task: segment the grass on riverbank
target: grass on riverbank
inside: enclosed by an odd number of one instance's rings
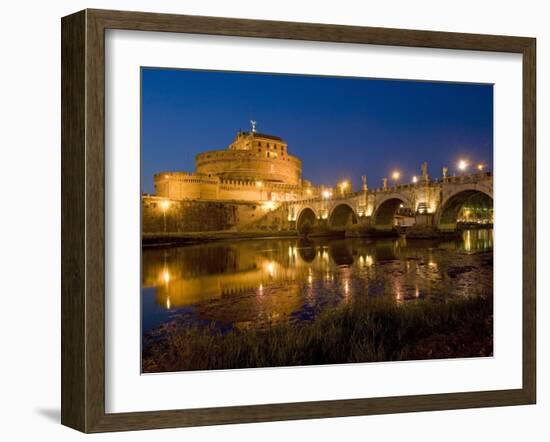
[[[493,351],[493,306],[492,297],[477,297],[438,303],[423,301],[415,301],[398,304],[388,299],[373,299],[358,301],[321,314],[314,321],[298,325],[280,324],[265,330],[235,330],[223,335],[211,329],[178,331],[177,325],[153,339],[146,339],[143,350],[142,368],[145,373],[176,371],[244,368],[386,361],[491,356]]]

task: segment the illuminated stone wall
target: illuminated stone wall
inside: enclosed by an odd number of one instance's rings
[[[166,172],[154,175],[155,195],[164,198],[179,200],[189,199],[198,200],[227,200],[250,201],[294,201],[314,197],[320,194],[320,189],[312,186],[307,182],[300,185],[242,179],[233,179],[208,176],[203,174],[191,174],[183,172]]]
[[[260,229],[280,229],[279,218],[274,221],[267,215],[276,211],[277,207],[269,203],[262,204],[251,202],[206,201],[172,200],[151,196],[142,196],[142,233],[156,233],[165,232],[164,221],[166,217],[166,233],[181,233],[219,231],[241,229],[255,224]],[[262,223],[264,217],[269,219]],[[166,208],[162,207],[164,202]]]
[[[236,179],[245,178],[261,181],[272,181],[288,184],[299,185],[301,174],[301,162],[298,158],[288,155],[273,157],[275,156],[268,156],[277,154],[265,148],[257,148],[259,149],[246,151],[240,150],[220,150],[207,152],[199,154],[196,158],[196,171],[200,173],[213,175]]]

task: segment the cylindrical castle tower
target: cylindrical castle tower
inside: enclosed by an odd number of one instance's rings
[[[294,185],[299,185],[301,178],[301,162],[298,158],[288,154],[287,145],[280,137],[258,133],[253,130],[249,132],[239,132],[233,142],[228,149],[208,151],[198,154],[195,160],[197,173],[209,176],[217,176],[223,179],[270,182]]]

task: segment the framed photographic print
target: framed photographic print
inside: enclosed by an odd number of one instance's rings
[[[535,40],[530,38],[96,10],[85,10],[62,19],[62,423],[85,432],[96,432],[436,410],[536,403],[535,306]]]

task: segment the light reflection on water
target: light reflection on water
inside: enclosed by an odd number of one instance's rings
[[[142,326],[143,332],[169,321],[173,314],[185,313],[190,324],[214,321],[221,326],[230,327],[266,326],[274,322],[312,320],[319,311],[348,302],[355,297],[374,296],[390,296],[399,302],[417,299],[438,299],[455,296],[467,296],[492,292],[492,229],[463,231],[462,238],[445,241],[424,240],[351,238],[347,239],[277,239],[225,242],[170,248],[144,249],[142,257]]]

